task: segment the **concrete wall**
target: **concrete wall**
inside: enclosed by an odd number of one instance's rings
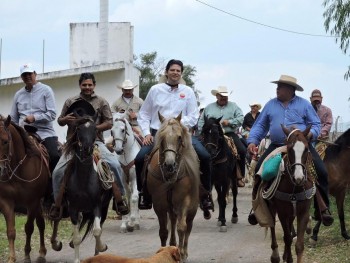
[[[99,23],[70,23],[70,68],[74,68],[87,66],[96,65],[101,63],[100,58],[99,46],[100,42],[99,31]],[[112,22],[108,24],[108,49],[107,54],[108,54],[106,63],[112,63],[118,61],[124,61],[128,63],[133,63],[133,26],[128,22]]]

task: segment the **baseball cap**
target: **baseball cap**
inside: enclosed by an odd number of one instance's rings
[[[24,73],[31,73],[35,72],[35,70],[33,66],[29,63],[25,64],[20,67],[20,74],[22,75]]]
[[[314,101],[317,100],[322,101],[322,94],[320,90],[316,89],[312,91],[310,99],[312,100],[310,101]]]

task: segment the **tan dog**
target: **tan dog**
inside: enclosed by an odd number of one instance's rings
[[[174,246],[169,246],[165,247],[161,247],[156,253],[156,254],[148,258],[130,258],[118,256],[110,254],[102,254],[83,260],[82,263],[176,263],[180,262],[180,252],[178,248]]]

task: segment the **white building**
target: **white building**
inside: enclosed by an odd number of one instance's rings
[[[80,90],[78,82],[80,74],[86,72],[90,72],[94,74],[96,79],[96,87],[95,92],[106,99],[111,105],[121,94],[121,90],[115,86],[120,84],[126,79],[130,79],[135,85],[139,83],[140,72],[133,64],[133,27],[129,22],[120,23],[118,22],[108,23],[108,6],[104,0],[101,1],[100,19],[100,23],[78,23],[70,24],[70,69],[45,73],[37,75],[37,80],[50,86],[53,90],[55,95],[57,116],[59,116],[65,100],[70,97],[78,94]],[[15,92],[24,86],[22,79],[18,76],[17,78],[0,79],[0,114],[6,116],[10,113],[12,102]],[[61,142],[65,141],[67,128],[59,126],[55,120],[55,129]],[[135,89],[135,94],[139,93],[139,89]],[[18,65],[18,73],[20,66],[22,65]]]

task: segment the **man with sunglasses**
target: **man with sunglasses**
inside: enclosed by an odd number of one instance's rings
[[[10,115],[12,121],[18,125],[33,131],[39,136],[42,143],[46,148],[49,155],[50,162],[49,160],[50,171],[52,172],[60,158],[58,150],[58,138],[53,127],[53,123],[56,117],[56,109],[54,93],[50,87],[36,80],[37,73],[31,64],[24,64],[20,69],[21,77],[25,85],[24,87],[17,91],[14,97]]]
[[[104,143],[103,134],[104,131],[111,129],[112,125],[112,113],[108,102],[103,98],[97,95],[94,91],[96,85],[95,76],[91,73],[82,73],[79,80],[80,94],[70,98],[65,101],[61,114],[58,118],[58,125],[63,126],[68,125],[67,140],[74,132],[74,124],[76,117],[73,112],[72,109],[77,102],[82,102],[80,107],[84,109],[88,112],[93,111],[91,114],[97,113],[96,125],[97,131],[97,138],[95,142],[99,149],[101,155],[101,159],[108,164],[114,176],[114,182],[112,186],[115,202],[117,214],[124,215],[128,214],[129,210],[125,195],[125,190],[121,179],[122,171],[119,163],[115,154],[109,151]],[[61,186],[63,179],[65,169],[70,158],[69,156],[62,155],[52,175],[53,181],[53,187],[55,202],[50,212],[50,217],[53,219],[60,219],[62,212],[61,203],[64,192],[64,186]],[[87,102],[89,107],[84,106]],[[93,110],[88,109],[92,106]]]

